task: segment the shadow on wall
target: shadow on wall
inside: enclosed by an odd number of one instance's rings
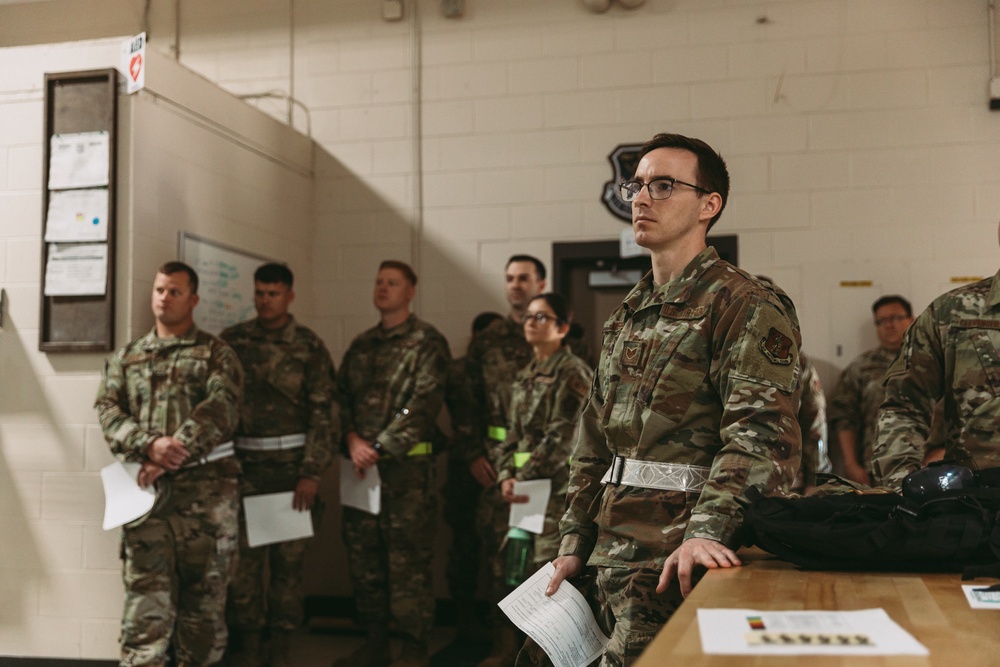
[[[316,242],[313,256],[315,321],[302,321],[324,338],[339,371],[345,349],[356,336],[378,323],[378,314],[371,302],[378,263],[385,258],[414,262],[413,224],[408,215],[345,169],[336,158],[317,146],[315,159],[316,197]],[[498,294],[478,282],[450,251],[437,245],[424,234],[419,240],[418,293],[414,311],[448,337],[454,354],[465,354],[472,317],[482,310],[501,310],[501,304],[490,301]],[[351,596],[345,549],[342,542],[339,497],[339,469],[336,461],[323,476],[319,490],[327,505],[320,528],[308,552],[304,575],[306,596]],[[434,579],[435,594],[438,599],[448,597],[445,572],[450,533],[440,514],[441,500],[435,546]],[[437,481],[439,489],[444,483],[444,457],[440,456]],[[404,187],[412,187],[412,179],[393,176]]]
[[[12,449],[16,447],[30,447],[32,443],[6,435],[8,429],[0,428],[0,530],[3,536],[0,545],[0,627],[14,623],[22,624],[28,616],[36,613],[38,590],[44,575],[44,564],[30,524],[42,517],[42,470],[13,471],[11,461],[22,458]],[[54,423],[42,389],[28,361],[28,354],[17,331],[16,325],[8,310],[0,338],[0,425],[17,427],[26,422],[33,424],[42,421]],[[38,415],[40,407],[44,414]]]

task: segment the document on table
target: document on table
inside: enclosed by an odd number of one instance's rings
[[[1000,610],[1000,590],[987,590],[990,586],[978,585],[961,585],[971,608],[982,609],[993,609]]]
[[[106,241],[108,233],[108,188],[103,188],[77,190],[57,191],[51,192],[46,220],[45,242],[55,242]]]
[[[90,132],[52,135],[50,142],[50,152],[48,190],[106,186],[109,182],[110,138],[107,131]]]
[[[297,511],[293,506],[294,492],[284,492],[249,496],[243,498],[248,544],[252,548],[269,544],[313,537],[313,530],[310,511]]]
[[[122,526],[139,518],[151,511],[155,501],[155,491],[153,487],[142,488],[136,483],[141,464],[137,463],[123,463],[116,461],[103,468],[100,472],[105,498],[105,510],[103,524],[103,529],[108,530]]]
[[[381,508],[381,481],[377,465],[372,465],[366,470],[363,479],[358,479],[354,472],[354,467],[350,459],[340,458],[340,505],[353,507],[374,515],[379,515]]]
[[[879,608],[854,611],[763,611],[744,609],[697,609],[702,648],[704,654],[748,655],[928,655],[928,650]]]
[[[108,245],[104,243],[80,244],[71,244],[56,243],[50,244],[46,268],[44,296],[104,295],[107,289],[107,255]]]
[[[567,581],[563,581],[556,593],[550,597],[545,596],[545,590],[555,571],[553,564],[548,563],[501,601],[498,606],[516,626],[533,639],[546,653],[556,667],[584,667],[600,656],[609,640],[601,631],[591,609],[580,592]]]
[[[509,526],[521,528],[535,534],[542,534],[544,527],[545,516],[548,503],[551,493],[551,479],[539,479],[526,481],[515,481],[513,493],[517,495],[526,495],[530,500],[526,503],[514,503],[510,504]]]

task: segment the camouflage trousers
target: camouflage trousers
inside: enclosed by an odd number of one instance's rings
[[[229,589],[229,618],[231,627],[246,632],[260,631],[265,627],[292,629],[299,627],[303,622],[302,571],[308,540],[296,540],[249,548],[244,529],[241,533],[238,565]],[[254,495],[294,491],[298,482],[302,449],[276,452],[239,452],[243,471],[240,480],[240,494],[243,498]],[[241,504],[240,513],[240,526],[246,526]]]
[[[123,530],[123,575],[125,595],[121,634],[121,665],[125,667],[165,664],[172,643],[176,661],[189,665],[213,665],[223,657],[227,639],[225,620],[226,591],[237,549],[239,501],[235,460],[229,459],[161,478],[154,510],[143,522]]]
[[[394,617],[399,630],[424,643],[433,624],[434,600],[432,585],[433,546],[436,517],[436,490],[434,486],[434,459],[428,455],[397,460],[390,458],[381,460],[378,465],[381,482],[381,513],[377,516],[349,507],[343,508],[343,536],[348,554],[349,573],[360,619],[364,625],[385,627]],[[341,459],[340,465],[350,465],[349,461]]]
[[[634,665],[643,651],[683,601],[676,578],[664,594],[657,594],[655,590],[661,569],[598,568],[588,568],[588,573],[572,581],[573,585],[580,589],[589,602],[599,626],[610,639],[602,658],[592,663],[591,667],[627,667]],[[552,663],[542,649],[529,638],[518,655],[516,667],[551,667]]]
[[[447,479],[442,492],[444,504],[443,511],[444,519],[451,529],[452,536],[446,572],[450,596],[455,600],[471,600],[475,599],[482,559],[480,551],[482,545],[476,526],[477,505],[483,489],[470,472],[468,462],[448,458]]]
[[[504,502],[497,487],[484,490],[480,497],[477,512],[477,526],[484,556],[487,560],[489,585],[487,595],[490,603],[498,603],[513,589],[504,583],[504,574],[505,560],[502,550],[509,527],[509,504]],[[502,614],[494,607],[494,618],[502,618]]]

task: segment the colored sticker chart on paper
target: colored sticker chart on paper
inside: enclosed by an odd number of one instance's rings
[[[698,609],[697,613],[703,653],[709,655],[928,655],[928,650],[903,628],[893,621],[883,609],[872,609],[853,611],[770,611],[743,609]]]
[[[81,242],[108,241],[108,188],[94,188],[75,190],[53,191],[49,199],[44,240],[48,242]]]
[[[1000,589],[996,586],[966,585],[962,585],[963,591],[969,603],[971,608],[982,609],[991,609],[1000,610]]]

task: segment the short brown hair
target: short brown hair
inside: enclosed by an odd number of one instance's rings
[[[415,287],[417,283],[417,275],[409,264],[398,260],[384,260],[379,267],[379,271],[389,268],[399,270],[411,284],[411,285]]]
[[[157,272],[164,275],[170,275],[182,272],[187,273],[192,294],[197,294],[198,290],[199,282],[198,274],[192,267],[185,263],[180,261],[168,261],[159,268]]]

